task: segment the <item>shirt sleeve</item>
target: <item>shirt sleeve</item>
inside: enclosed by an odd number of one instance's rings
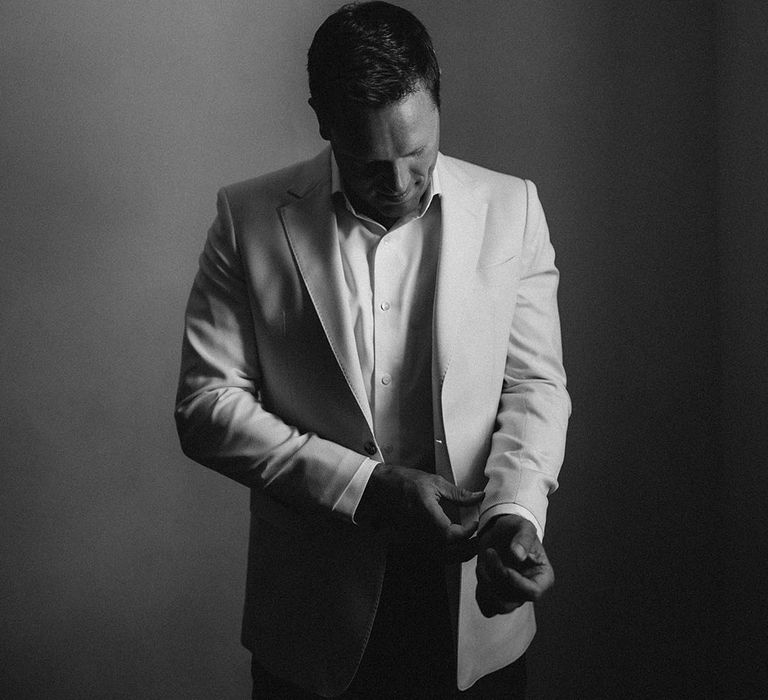
[[[373,470],[379,462],[366,457],[350,481],[346,488],[334,505],[332,511],[344,514],[352,514],[352,521],[357,524],[355,517],[356,511]]]
[[[539,540],[543,542],[544,533],[540,524],[530,511],[521,505],[509,503],[510,504],[498,504],[483,512],[478,527],[478,531],[482,531],[490,522],[494,518],[501,515],[518,515],[530,521],[536,529]]]

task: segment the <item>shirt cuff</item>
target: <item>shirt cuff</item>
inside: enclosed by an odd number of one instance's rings
[[[488,523],[492,518],[501,515],[518,515],[530,521],[536,529],[539,540],[543,542],[543,530],[534,515],[527,509],[520,505],[512,503],[500,503],[481,513],[478,526],[479,533]]]
[[[369,458],[365,458],[333,507],[332,511],[350,516],[353,523],[357,524],[355,517],[356,510],[359,504],[372,472],[378,462]]]

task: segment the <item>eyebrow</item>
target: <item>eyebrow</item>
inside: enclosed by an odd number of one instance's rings
[[[368,164],[384,162],[389,162],[384,160],[359,158],[355,154],[347,153],[347,155],[359,163]],[[403,158],[417,155],[424,151],[426,147],[424,144],[403,155]]]

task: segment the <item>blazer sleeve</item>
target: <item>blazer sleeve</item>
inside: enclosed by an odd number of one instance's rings
[[[496,515],[520,512],[519,506],[533,515],[542,533],[545,526],[548,495],[558,487],[557,477],[564,457],[566,430],[571,408],[563,365],[557,295],[559,275],[545,217],[534,184],[526,180],[527,212],[521,258],[522,269],[509,336],[507,358],[495,430],[485,471],[488,480],[480,521],[481,528]]]
[[[222,190],[217,201],[218,215],[210,229],[186,308],[180,375],[176,400],[175,418],[182,449],[187,456],[253,489],[257,489],[299,512],[318,510],[335,513],[351,521],[357,503],[344,495],[358,471],[370,462],[365,456],[310,432],[302,432],[262,406],[259,394],[261,381],[256,340],[244,276],[226,198]]]

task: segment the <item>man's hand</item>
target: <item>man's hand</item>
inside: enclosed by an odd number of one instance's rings
[[[444,505],[451,503],[461,506],[479,505],[484,496],[483,492],[474,492],[459,488],[438,475],[407,467],[379,464],[374,468],[356,512],[357,521],[389,527],[427,545],[445,549],[447,557],[452,560],[466,560],[474,556],[474,548],[469,541],[477,527],[477,522],[466,525],[453,523],[444,510]]]
[[[554,572],[541,542],[532,523],[519,515],[503,515],[492,520],[479,537],[477,566],[476,570],[478,583],[476,591],[476,599],[483,615],[487,617],[511,612],[527,601],[538,601],[554,582]]]

